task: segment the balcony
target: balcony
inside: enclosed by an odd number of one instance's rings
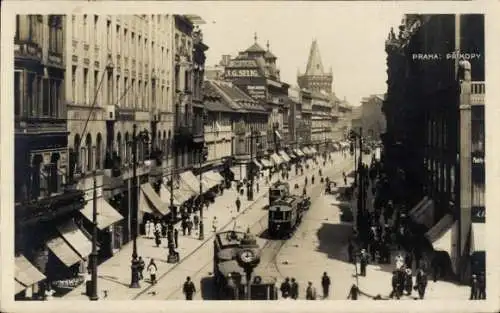
[[[42,48],[37,44],[33,42],[29,41],[25,42],[15,42],[14,47],[15,58],[30,60],[41,62],[42,58]]]
[[[485,82],[483,81],[474,81],[472,82],[471,83],[471,105],[484,105],[485,103],[484,94],[485,96]]]

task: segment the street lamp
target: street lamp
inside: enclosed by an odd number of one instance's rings
[[[255,164],[253,164],[254,157],[253,148],[254,139],[256,139],[257,148],[258,148],[260,144],[258,139],[260,134],[259,132],[252,129],[250,137],[250,159],[251,163],[250,164],[250,181],[247,185],[247,200],[249,201],[253,201],[253,195],[254,177],[255,171],[254,173],[254,168]]]
[[[146,129],[142,131],[137,134],[137,125],[134,123],[133,128],[132,143],[133,167],[133,171],[132,198],[133,208],[131,213],[132,217],[132,223],[133,249],[132,253],[131,274],[131,279],[130,288],[140,288],[139,279],[139,263],[137,249],[138,223],[138,213],[139,205],[138,192],[137,161],[137,145],[139,138],[142,142],[147,144],[149,140],[148,132]]]
[[[204,204],[203,202],[204,198],[203,194],[202,175],[202,164],[208,160],[208,149],[206,146],[202,146],[200,150],[200,154],[199,163],[200,166],[199,171],[200,169],[199,176],[199,182],[200,204],[200,212],[199,233],[199,240],[204,240],[204,233],[203,214],[203,208]]]
[[[98,300],[97,289],[97,256],[98,258],[97,249],[97,177],[97,173],[94,167],[93,174],[93,201],[92,224],[93,224],[92,231],[92,249],[90,261],[91,275],[91,286],[90,291],[88,296],[91,301],[94,301]],[[94,96],[93,102],[83,130],[82,135],[78,144],[79,148],[81,146],[81,142],[84,136],[89,121],[91,117],[96,104],[98,94],[104,78],[104,73],[112,74],[114,66],[110,57],[108,59],[108,63],[101,77],[100,82]]]

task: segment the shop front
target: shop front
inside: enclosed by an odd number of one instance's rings
[[[47,277],[35,267],[25,256],[21,254],[15,257],[15,273],[14,277],[15,291],[15,296],[16,300],[29,300],[37,298],[33,297],[39,292],[39,283],[44,281]]]

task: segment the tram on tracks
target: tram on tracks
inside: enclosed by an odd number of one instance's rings
[[[277,281],[276,277],[264,276],[258,266],[254,270],[249,284],[244,270],[239,264],[237,260],[238,256],[245,244],[244,242],[246,233],[239,231],[231,230],[217,233],[214,239],[214,255],[213,259],[214,263],[214,285],[216,289],[216,297],[220,300],[247,300],[250,292],[250,300],[277,300],[278,290],[276,285]]]
[[[270,186],[269,191],[269,206],[271,206],[274,202],[284,198],[290,195],[290,187],[289,183],[280,181],[278,181],[274,183],[274,184]]]
[[[302,220],[303,214],[310,208],[310,199],[299,196],[290,195],[282,199],[273,202],[270,206],[268,212],[268,233],[271,237],[278,238],[288,238],[292,236],[295,230]]]

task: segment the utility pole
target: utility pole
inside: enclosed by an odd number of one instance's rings
[[[96,171],[94,168],[93,173],[93,213],[92,224],[93,224],[92,231],[92,244],[91,263],[91,267],[92,271],[91,276],[92,281],[91,284],[91,289],[89,297],[92,302],[98,300],[97,289],[97,256],[98,258],[97,251],[97,186]]]

